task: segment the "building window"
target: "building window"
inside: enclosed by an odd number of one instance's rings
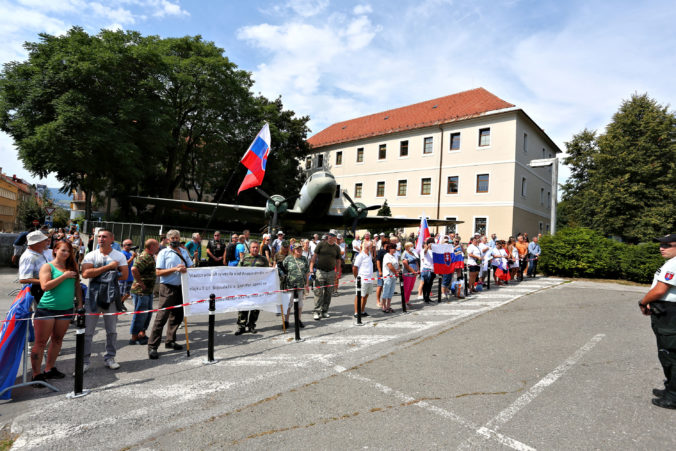
[[[549,233],[550,231],[550,224],[546,224],[546,232]]]
[[[307,157],[305,163],[305,169],[307,170],[311,169],[312,165],[312,159],[311,157]]]
[[[430,195],[431,193],[431,178],[425,178],[421,179],[421,195]]]
[[[527,140],[528,136],[527,133],[524,133],[523,136],[523,149],[524,153],[527,153]]]
[[[547,192],[547,205],[551,205],[551,193],[549,192]]]
[[[398,196],[406,196],[407,188],[407,180],[399,180],[398,183]]]
[[[385,182],[383,181],[379,181],[378,183],[377,181],[377,186],[376,197],[384,197],[385,189]]]
[[[408,156],[408,140],[405,140],[400,142],[400,157],[404,157]]]
[[[451,133],[450,138],[450,149],[451,151],[460,149],[460,134],[459,132],[457,133]]]
[[[335,196],[333,196],[337,199],[340,198],[341,193],[341,189],[340,185],[337,185],[336,187]]]
[[[357,152],[356,161],[358,163],[360,163],[364,161],[364,148],[357,148]]]
[[[424,138],[424,143],[423,154],[431,154],[433,151],[433,138],[431,137],[428,137]]]
[[[542,150],[542,157],[543,159],[546,158],[546,151],[544,147]]]
[[[482,147],[490,146],[490,128],[484,128],[479,130],[479,146]]]
[[[527,181],[525,177],[522,177],[521,184],[521,195],[522,197],[526,197],[527,195]]]
[[[545,192],[544,188],[541,188],[540,193],[540,201],[541,205],[544,205],[545,196]]]
[[[539,221],[539,233],[543,233],[543,222]]]
[[[356,185],[355,183],[354,197],[357,198],[361,198],[362,196],[362,183],[357,183]]]
[[[478,217],[474,219],[474,233],[479,233],[480,235],[484,235],[486,234],[487,226],[487,218],[485,217]]]
[[[319,154],[317,157],[317,166],[318,168],[322,168],[323,166],[324,156],[323,154]]]
[[[341,151],[337,151],[336,154],[336,163],[335,161],[336,166],[342,165],[343,152]]]
[[[476,184],[476,192],[479,193],[487,193],[489,189],[489,174],[479,174],[477,175]]]
[[[381,144],[379,145],[378,158],[379,160],[383,160],[386,159],[386,144]]]
[[[450,176],[448,177],[447,186],[447,194],[458,194],[459,177],[457,176]]]
[[[445,228],[445,234],[448,235],[452,233],[457,233],[457,224],[452,224],[454,225],[447,225]],[[445,217],[446,220],[452,220],[457,221],[457,217]]]

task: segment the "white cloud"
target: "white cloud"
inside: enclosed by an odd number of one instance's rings
[[[168,0],[161,0],[157,1],[152,1],[148,3],[155,5],[156,11],[152,14],[157,17],[174,16],[188,16],[189,14],[187,11],[182,9],[178,3],[174,3]]]
[[[329,4],[329,0],[290,0],[286,3],[285,7],[290,9],[298,15],[304,17],[311,17],[316,15],[320,13],[326,9]]]
[[[88,6],[94,14],[96,16],[102,17],[106,19],[125,24],[134,24],[136,20],[133,13],[129,10],[121,7],[116,8],[112,8],[96,2],[88,3]]]
[[[358,5],[353,8],[353,13],[356,15],[362,15],[369,14],[373,12],[372,7],[368,4],[364,4],[362,5]]]

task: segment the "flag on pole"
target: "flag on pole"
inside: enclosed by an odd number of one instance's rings
[[[424,245],[429,237],[430,239],[430,233],[426,218],[423,212],[418,233],[418,238],[416,244],[416,251],[420,254],[422,253]]]
[[[271,148],[271,137],[268,122],[264,125],[241,159],[241,163],[248,169],[247,173],[238,191],[238,195],[241,191],[261,185],[265,174],[266,164]]]
[[[454,249],[452,244],[433,244],[432,247],[434,270],[433,270],[435,274],[450,274],[459,268],[464,268],[464,257],[460,246]]]
[[[24,348],[26,329],[31,322],[19,319],[31,317],[30,306],[34,299],[30,293],[30,285],[21,290],[13,302],[0,329],[0,391],[15,384],[16,377]],[[3,394],[2,399],[10,399],[11,391],[8,391]]]

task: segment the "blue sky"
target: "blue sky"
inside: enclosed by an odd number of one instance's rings
[[[39,32],[59,34],[76,24],[95,34],[102,28],[120,28],[168,37],[199,34],[225,50],[225,54],[241,68],[253,72],[254,90],[270,98],[281,96],[286,108],[311,118],[310,126],[314,134],[332,123],[481,86],[526,111],[564,151],[564,142],[585,127],[602,131],[623,99],[644,91],[663,104],[675,104],[676,36],[676,1],[540,1],[498,0],[338,1],[334,0],[258,1],[114,0],[95,2],[79,0],[0,0],[0,62],[25,59],[22,42],[36,40]],[[18,162],[11,138],[0,133],[1,170],[38,182]],[[48,186],[59,186],[54,177],[47,178]],[[568,176],[568,170],[562,169],[561,180]]]

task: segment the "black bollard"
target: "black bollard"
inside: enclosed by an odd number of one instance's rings
[[[356,280],[356,306],[355,306],[357,313],[357,318],[356,325],[362,325],[361,306],[361,276],[358,276]]]
[[[209,312],[208,335],[208,352],[207,363],[215,363],[214,352],[214,339],[215,317],[215,294],[211,293],[209,297]]]
[[[463,268],[464,288],[464,293],[466,298],[468,295],[469,288],[468,285],[469,280],[468,273],[468,269],[466,266]]]
[[[406,302],[404,289],[403,276],[404,278],[403,273],[400,273],[399,278],[401,294],[402,306],[402,312],[405,313],[407,312]]]
[[[486,288],[488,290],[490,290],[491,276],[491,265],[489,264],[487,269]]]
[[[81,308],[76,311],[76,347],[74,379],[74,391],[66,396],[70,398],[75,398],[87,395],[91,391],[83,389],[84,348],[85,340],[85,308]]]
[[[298,293],[298,289],[296,286],[294,289],[294,316],[295,340],[296,342],[301,341],[300,332],[300,317],[299,308]]]

